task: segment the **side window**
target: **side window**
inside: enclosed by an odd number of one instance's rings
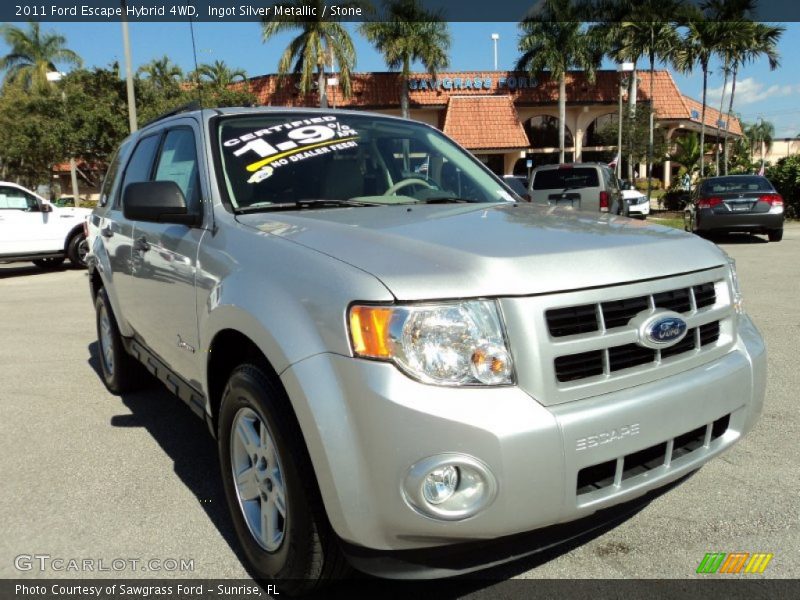
[[[200,197],[197,154],[194,134],[192,130],[187,128],[180,128],[169,131],[166,136],[160,154],[154,180],[159,181],[174,181],[183,192],[190,213],[196,213],[199,207]]]
[[[127,166],[122,185],[118,193],[121,198],[128,184],[133,183],[149,181],[155,156],[160,140],[160,135],[152,135],[139,141]]]
[[[38,203],[35,198],[16,188],[8,187],[0,187],[0,210],[12,210],[33,211],[38,209]]]

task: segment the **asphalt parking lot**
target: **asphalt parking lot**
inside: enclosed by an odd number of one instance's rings
[[[0,538],[0,578],[33,577],[78,577],[82,574],[61,571],[17,570],[14,558],[22,554],[111,561],[117,558],[146,560],[193,559],[193,571],[144,571],[139,567],[116,572],[83,574],[96,577],[154,577],[245,578],[221,489],[214,444],[203,423],[161,386],[119,398],[108,393],[97,373],[94,315],[85,272],[67,269],[46,273],[24,263],[0,266],[0,452],[2,531]],[[769,552],[775,555],[762,577],[797,578],[800,573],[800,480],[798,476],[798,408],[800,332],[800,224],[787,225],[782,243],[766,243],[763,237],[741,235],[716,240],[737,261],[747,309],[766,338],[769,352],[769,382],[763,416],[748,437],[679,486],[616,527],[554,551],[491,570],[493,578],[691,578],[706,552]],[[474,593],[490,597],[493,584],[487,583]]]

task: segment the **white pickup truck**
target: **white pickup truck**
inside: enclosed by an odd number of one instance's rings
[[[30,261],[42,268],[53,268],[62,264],[67,257],[74,266],[86,267],[87,247],[84,226],[85,219],[91,213],[90,209],[55,206],[43,198],[19,185],[8,182],[0,182],[0,262]]]

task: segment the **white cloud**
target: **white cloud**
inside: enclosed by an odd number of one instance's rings
[[[791,95],[800,91],[800,86],[796,85],[779,85],[775,84],[765,89],[765,84],[757,82],[754,78],[750,77],[737,81],[734,100],[734,108],[763,101],[770,98],[783,97]],[[717,88],[712,88],[708,90],[708,104],[712,106],[718,106],[722,90],[722,85]],[[725,110],[727,110],[727,106],[732,88],[732,82],[730,80],[725,87]]]

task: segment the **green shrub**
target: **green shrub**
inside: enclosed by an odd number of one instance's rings
[[[685,206],[690,200],[690,194],[688,191],[677,189],[670,189],[661,197],[660,201],[666,211],[678,211],[683,210]]]
[[[800,154],[779,159],[775,165],[769,167],[766,172],[766,176],[770,180],[777,190],[784,197],[785,211],[787,218],[800,218]]]

